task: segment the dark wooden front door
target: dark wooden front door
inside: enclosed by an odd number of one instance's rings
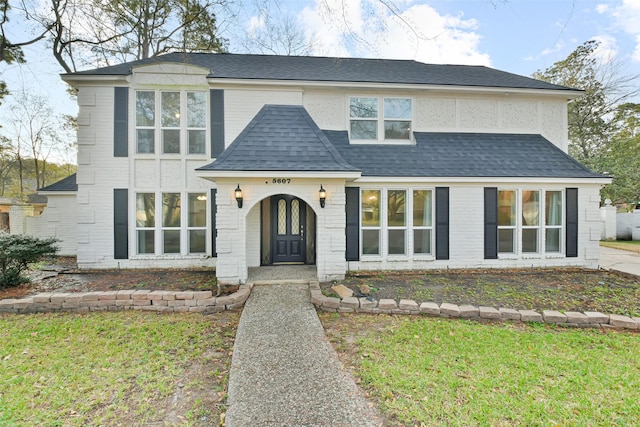
[[[277,195],[271,197],[271,230],[272,252],[272,260],[273,264],[284,263],[304,263],[306,258],[305,256],[306,244],[305,236],[306,214],[306,205],[302,200],[290,195]]]

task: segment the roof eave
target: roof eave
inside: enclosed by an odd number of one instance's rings
[[[361,171],[297,171],[275,170],[254,171],[238,170],[211,170],[195,169],[196,176],[205,179],[213,181],[218,178],[282,178],[285,174],[287,178],[310,178],[314,179],[319,178],[342,178],[350,180],[356,179],[361,177]]]
[[[608,177],[490,177],[486,176],[480,177],[432,177],[424,176],[420,177],[412,176],[399,176],[395,177],[379,176],[363,176],[353,181],[356,183],[378,183],[382,182],[403,183],[407,182],[426,183],[459,183],[463,184],[472,183],[477,184],[480,186],[489,183],[503,183],[507,184],[524,183],[536,183],[556,185],[578,184],[581,185],[604,185],[612,183],[612,178]]]
[[[230,78],[210,76],[207,79],[210,85],[248,85],[246,84],[277,86],[333,87],[365,88],[380,89],[380,88],[389,89],[413,90],[418,89],[435,92],[462,92],[497,93],[506,95],[513,94],[540,94],[560,96],[568,98],[576,98],[584,94],[584,90],[572,89],[551,89],[484,86],[458,85],[438,85],[418,83],[370,82],[317,80],[287,80],[239,78]]]

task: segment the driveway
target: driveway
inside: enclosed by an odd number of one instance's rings
[[[611,269],[640,276],[640,254],[616,249],[605,247],[601,247],[600,267],[606,269]]]

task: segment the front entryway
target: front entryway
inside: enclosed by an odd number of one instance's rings
[[[306,203],[293,195],[281,195],[271,196],[271,238],[272,246],[271,251],[273,264],[300,264],[306,262]]]

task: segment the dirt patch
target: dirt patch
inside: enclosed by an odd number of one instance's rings
[[[640,280],[637,276],[617,274],[608,270],[568,269],[469,270],[390,272],[363,272],[349,274],[345,280],[321,283],[321,288],[326,296],[336,296],[330,288],[338,284],[342,284],[353,290],[357,296],[364,296],[367,286],[370,291],[367,295],[376,300],[386,298],[398,300],[403,299],[412,299],[419,303],[431,301],[438,303],[470,304],[480,306],[505,307],[520,309],[545,310],[550,309],[568,311],[597,311],[636,316],[640,316]]]
[[[116,270],[78,270],[75,258],[71,257],[59,257],[28,272],[31,282],[14,287],[0,289],[0,299],[11,298],[20,298],[44,292],[78,292],[128,290],[134,289],[147,290],[189,291],[212,291],[213,295],[227,295],[237,291],[239,286],[218,285],[214,269],[138,269]]]

